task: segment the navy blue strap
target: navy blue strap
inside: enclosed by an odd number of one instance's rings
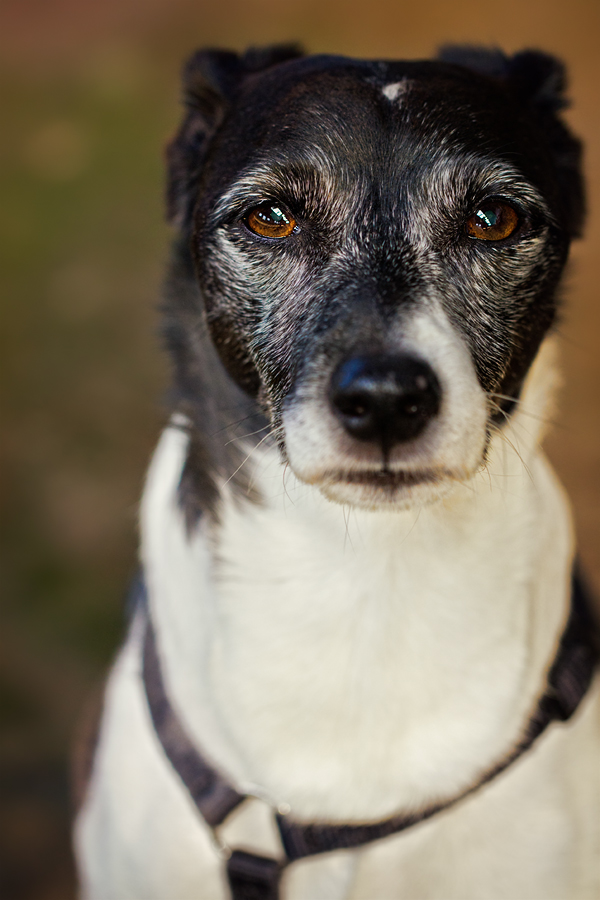
[[[274,859],[239,850],[234,850],[227,862],[226,868],[229,886],[233,900],[279,900],[279,889],[281,873],[283,868],[282,863]]]
[[[213,828],[221,824],[233,809],[245,800],[245,795],[238,793],[214,767],[197,750],[173,708],[166,692],[156,646],[153,625],[147,613],[143,653],[143,680],[149,708],[155,731],[168,758],[185,785],[206,822]],[[141,580],[139,589],[145,593],[145,586]],[[145,596],[139,599],[145,603]]]
[[[598,657],[596,642],[597,627],[591,613],[586,591],[576,567],[573,574],[571,612],[554,661],[547,676],[547,687],[525,729],[521,739],[505,758],[488,769],[476,783],[455,797],[410,814],[399,814],[377,822],[344,824],[328,823],[299,823],[279,814],[276,819],[285,853],[285,860],[277,860],[238,850],[233,851],[227,863],[227,874],[232,900],[279,900],[279,886],[282,870],[291,862],[316,854],[358,847],[402,831],[458,803],[500,774],[528,749],[552,721],[568,719],[575,711],[589,687]],[[217,770],[196,749],[172,707],[165,689],[151,621],[147,607],[145,585],[139,578],[137,604],[145,607],[146,626],[143,656],[143,680],[154,727],[167,756],[190,793],[204,819],[213,828],[221,823],[246,797],[235,790]]]
[[[547,687],[528,723],[521,739],[505,758],[492,766],[470,787],[452,799],[433,804],[413,814],[400,814],[375,823],[341,825],[322,823],[298,823],[278,814],[277,823],[285,851],[290,862],[309,856],[340,849],[355,848],[402,831],[456,804],[475,792],[505,770],[528,749],[554,720],[564,721],[572,716],[590,686],[598,656],[596,643],[597,627],[591,612],[591,605],[587,599],[587,592],[576,566],[572,580],[572,598],[570,615],[555,658],[547,676]]]

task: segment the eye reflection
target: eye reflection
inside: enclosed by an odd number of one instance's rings
[[[290,236],[296,227],[296,221],[285,207],[269,202],[265,202],[251,210],[245,220],[246,226],[254,233],[260,236],[281,239]]]
[[[465,228],[467,235],[472,238],[491,241],[503,240],[513,234],[519,224],[519,217],[515,209],[507,203],[496,201],[487,201],[467,220]]]

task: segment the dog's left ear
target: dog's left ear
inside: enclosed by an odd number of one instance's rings
[[[566,76],[564,64],[554,56],[535,50],[524,50],[512,56],[507,56],[499,50],[465,46],[443,47],[439,54],[439,59],[504,82],[517,101],[529,107],[531,115],[535,116],[546,138],[556,171],[564,222],[571,237],[580,236],[585,212],[585,198],[581,165],[582,150],[580,141],[569,131],[559,115],[560,111],[570,105],[566,93]]]
[[[167,148],[167,219],[182,230],[189,224],[195,202],[199,177],[205,155],[210,142],[216,133],[234,99],[244,78],[250,75],[303,55],[302,50],[296,45],[277,45],[264,48],[252,48],[241,55],[231,51],[207,49],[195,52],[185,65],[183,71],[183,97],[186,108],[186,113],[181,127]]]

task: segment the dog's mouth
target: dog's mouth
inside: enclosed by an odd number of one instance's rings
[[[423,484],[436,484],[449,480],[456,480],[457,474],[444,469],[408,470],[391,470],[383,467],[375,470],[351,471],[337,471],[325,473],[322,480],[330,484],[341,484],[365,486],[391,491]]]
[[[416,503],[420,504],[433,502],[448,493],[452,486],[464,480],[466,473],[453,470],[443,467],[435,467],[419,469],[390,469],[382,466],[376,469],[341,469],[321,471],[318,477],[311,478],[308,483],[315,485],[330,500],[347,505],[371,509],[390,508],[399,509],[408,508]]]

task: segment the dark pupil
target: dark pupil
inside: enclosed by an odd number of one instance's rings
[[[479,224],[484,227],[491,227],[497,224],[499,216],[492,210],[478,210],[475,217],[479,220]]]
[[[259,215],[263,220],[269,224],[273,224],[277,225],[282,224],[289,224],[289,220],[279,207],[270,207],[260,211]]]

